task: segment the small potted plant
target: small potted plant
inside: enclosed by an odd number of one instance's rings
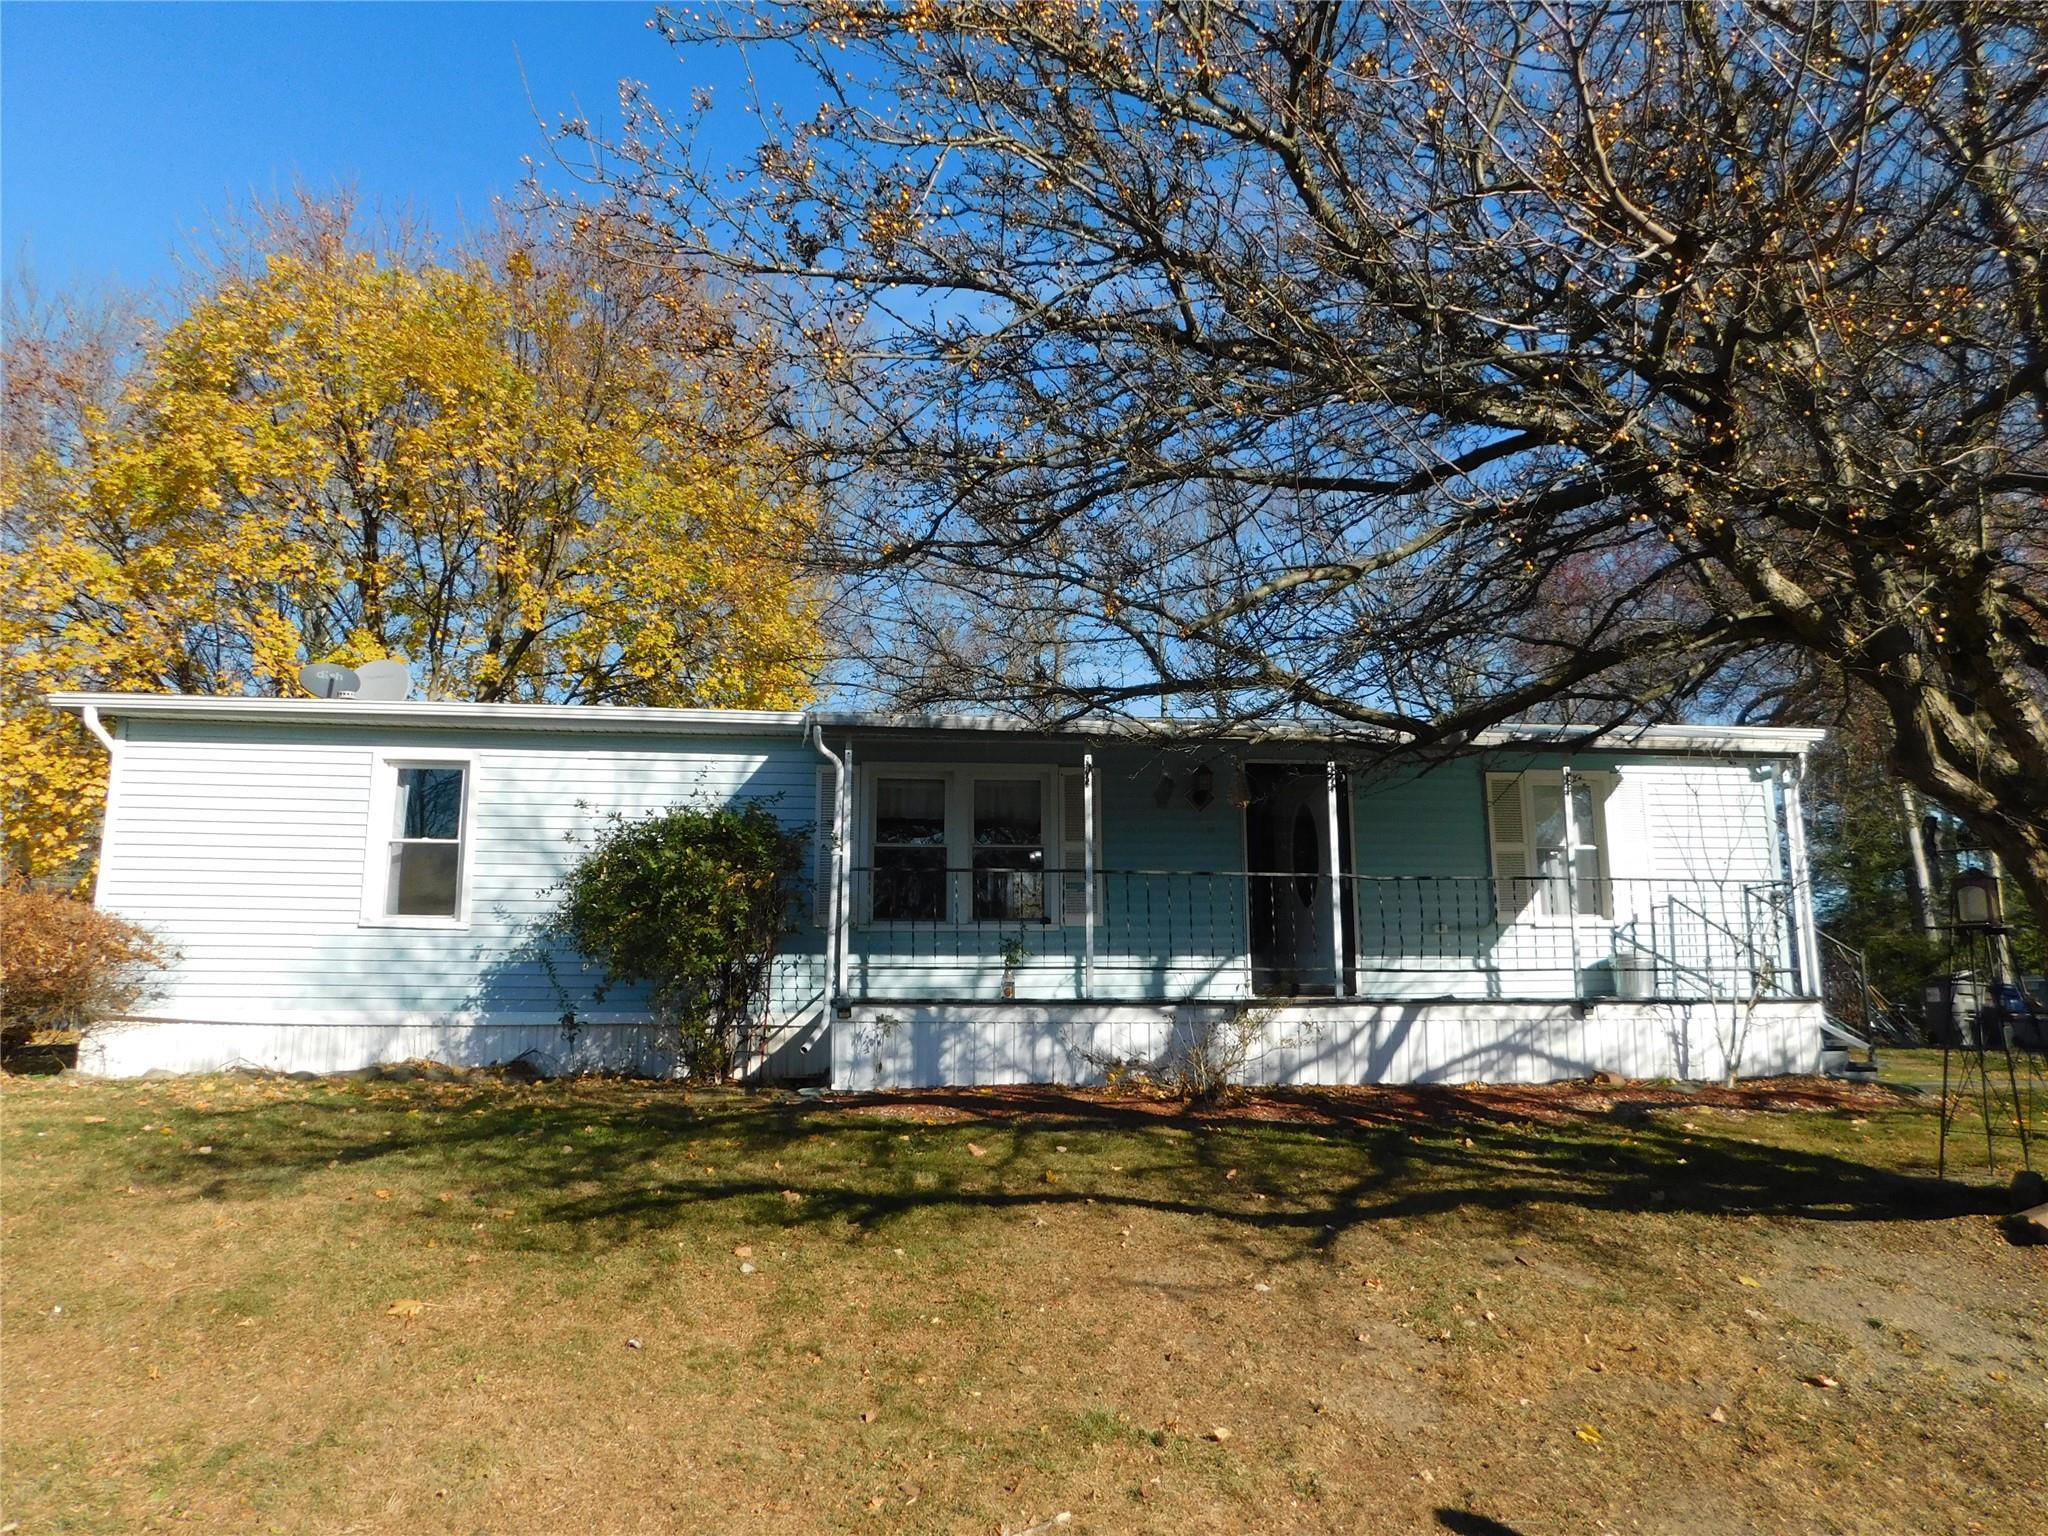
[[[1013,935],[1004,941],[1000,953],[1004,968],[1002,982],[1002,997],[1013,1000],[1016,995],[1016,977],[1018,969],[1031,952],[1020,935]]]

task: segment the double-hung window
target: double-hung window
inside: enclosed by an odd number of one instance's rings
[[[460,924],[466,917],[467,843],[472,770],[468,761],[387,759],[379,761],[364,906],[366,921],[423,925]]]
[[[874,922],[1041,923],[1050,921],[1047,873],[1056,775],[1051,771],[877,768],[868,781],[870,804],[866,917]]]
[[[1612,911],[1605,851],[1605,793],[1609,782],[1605,774],[1572,772],[1571,815],[1567,818],[1563,775],[1556,770],[1486,775],[1488,820],[1498,910],[1503,921],[1530,915],[1561,920],[1575,911],[1578,916],[1601,916]]]

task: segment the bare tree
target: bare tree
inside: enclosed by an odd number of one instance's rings
[[[1303,712],[1408,749],[1447,749],[1495,721],[1534,714],[1593,727],[1687,711],[1768,711],[1818,681],[1876,700],[1892,727],[1896,772],[1966,820],[2048,911],[2048,459],[2048,196],[2048,19],[2035,3],[1589,5],[1560,0],[1375,5],[769,4],[659,18],[672,43],[784,48],[815,71],[818,110],[774,118],[749,177],[698,165],[693,124],[629,87],[623,134],[602,146],[570,124],[562,152],[608,186],[643,258],[723,261],[804,345],[789,362],[790,412],[836,505],[827,558],[859,609],[872,678],[911,703],[982,700],[1059,717],[1148,710],[1192,698],[1243,723]]]

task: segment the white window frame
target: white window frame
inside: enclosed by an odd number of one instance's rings
[[[460,931],[470,927],[475,814],[480,787],[476,753],[436,750],[392,751],[374,752],[359,927],[398,929]],[[388,901],[391,831],[399,770],[410,768],[460,768],[465,772],[457,873],[457,912],[452,916],[392,914],[385,910]]]
[[[1533,782],[1539,779],[1562,789],[1563,769],[1494,770],[1482,773],[1482,812],[1487,816],[1486,831],[1488,860],[1497,905],[1502,884],[1511,878],[1526,881],[1534,899],[1524,908],[1500,916],[1507,923],[1562,927],[1574,922],[1606,924],[1612,921],[1615,904],[1606,806],[1618,783],[1619,775],[1611,771],[1574,768],[1573,777],[1588,782],[1593,805],[1594,825],[1591,845],[1597,857],[1597,876],[1604,899],[1598,911],[1590,913],[1552,913],[1541,910],[1547,878],[1535,873],[1536,846],[1533,837],[1536,821],[1531,792]],[[1489,779],[1505,774],[1516,779],[1524,831],[1523,847],[1532,867],[1524,876],[1504,876],[1500,873],[1492,824]]]
[[[877,920],[873,914],[873,880],[878,782],[883,779],[941,779],[946,785],[945,866],[948,871],[948,914],[936,922],[941,927],[1000,930],[1019,926],[1017,919],[975,919],[972,915],[972,879],[958,874],[972,866],[973,783],[977,780],[1035,780],[1041,785],[1041,841],[1045,856],[1047,919],[1029,921],[1026,926],[1058,927],[1062,919],[1058,909],[1060,881],[1053,876],[1064,838],[1060,773],[1066,764],[866,762],[858,768],[857,841],[848,866],[865,872],[851,919],[861,927],[881,930],[927,928],[935,924],[910,920]]]

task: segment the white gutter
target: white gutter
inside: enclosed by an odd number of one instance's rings
[[[1383,747],[1395,744],[1386,733],[1336,725],[1247,730],[1199,720],[1108,720],[1055,728],[995,715],[904,715],[856,711],[813,712],[459,702],[426,700],[395,702],[150,694],[65,692],[47,696],[52,707],[77,712],[92,704],[119,716],[257,720],[298,724],[400,726],[502,730],[565,730],[620,734],[803,734],[814,728],[852,732],[949,735],[991,733],[1155,745],[1195,737],[1252,742]],[[1503,748],[1689,752],[1772,756],[1803,755],[1826,735],[1821,729],[1738,725],[1655,725],[1620,728],[1603,736],[1590,736],[1584,728],[1522,724],[1475,732],[1461,749]]]
[[[615,734],[712,734],[769,736],[802,733],[813,721],[802,712],[620,706],[337,699],[288,699],[239,696],[56,692],[46,698],[52,708],[80,712],[92,706],[122,718],[169,718],[343,726],[415,727],[424,729],[559,730]]]
[[[814,722],[810,725],[810,739],[814,747],[835,769],[835,801],[830,839],[830,887],[828,903],[828,921],[825,929],[827,1006],[835,1009],[843,995],[841,963],[841,927],[848,777],[848,763],[825,746],[822,728]],[[818,806],[817,813],[821,819],[824,814],[824,807]]]

